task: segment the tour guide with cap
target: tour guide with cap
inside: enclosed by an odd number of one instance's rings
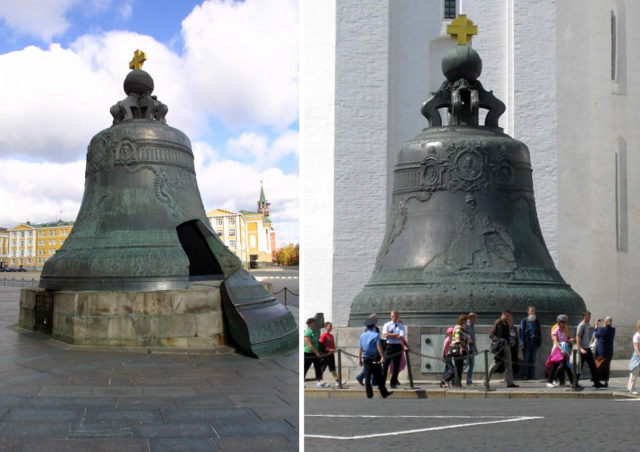
[[[378,386],[381,395],[384,399],[393,393],[386,390],[385,381],[383,377],[380,362],[385,362],[381,345],[380,334],[376,331],[375,326],[378,318],[370,317],[365,320],[366,331],[361,334],[359,342],[359,365],[365,367],[365,387],[367,398],[373,398],[373,390],[371,382],[371,375],[373,374]]]

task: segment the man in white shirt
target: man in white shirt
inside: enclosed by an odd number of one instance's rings
[[[402,342],[405,337],[405,329],[399,318],[398,311],[394,310],[390,314],[391,320],[384,324],[382,332],[387,341],[384,352],[383,375],[383,381],[386,381],[389,366],[393,361],[393,369],[390,384],[390,388],[396,388],[399,383],[398,378],[401,359],[403,351],[403,346]]]

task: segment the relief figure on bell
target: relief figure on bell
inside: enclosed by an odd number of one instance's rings
[[[457,214],[455,225],[455,237],[446,253],[445,264],[461,270],[482,267],[491,267],[503,269],[513,269],[516,265],[513,253],[515,247],[511,238],[505,229],[497,223],[493,222],[487,214],[478,210],[477,201],[473,195],[467,195],[465,199],[465,205]]]

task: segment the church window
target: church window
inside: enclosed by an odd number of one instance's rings
[[[223,235],[223,231],[221,230],[216,230],[217,235],[220,237],[224,236]]]
[[[216,225],[223,225],[224,223],[224,218],[216,218]]]
[[[624,139],[620,137],[618,139],[618,149],[615,155],[615,187],[616,221],[616,240],[617,250],[624,252],[628,251],[628,204],[627,181],[627,154],[626,143]]]
[[[456,15],[456,0],[444,0],[444,13],[443,15],[444,19],[455,19]]]
[[[229,217],[228,219],[228,223],[231,225],[235,225],[236,224],[236,220],[235,217]]]
[[[236,247],[236,240],[231,240],[230,239],[229,244],[230,247],[235,249]]]
[[[234,229],[229,229],[228,234],[230,236],[236,236],[236,230]]]
[[[611,80],[617,80],[617,30],[616,15],[614,11],[611,11]]]

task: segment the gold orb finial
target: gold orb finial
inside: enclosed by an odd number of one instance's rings
[[[470,41],[472,36],[478,34],[478,28],[471,20],[467,19],[466,14],[459,14],[447,27],[446,32],[456,39],[458,45],[466,45],[468,41]]]
[[[137,70],[141,69],[143,64],[146,60],[147,59],[146,54],[139,49],[138,49],[134,51],[134,56],[132,60],[131,60],[129,64],[129,68],[133,70]]]

